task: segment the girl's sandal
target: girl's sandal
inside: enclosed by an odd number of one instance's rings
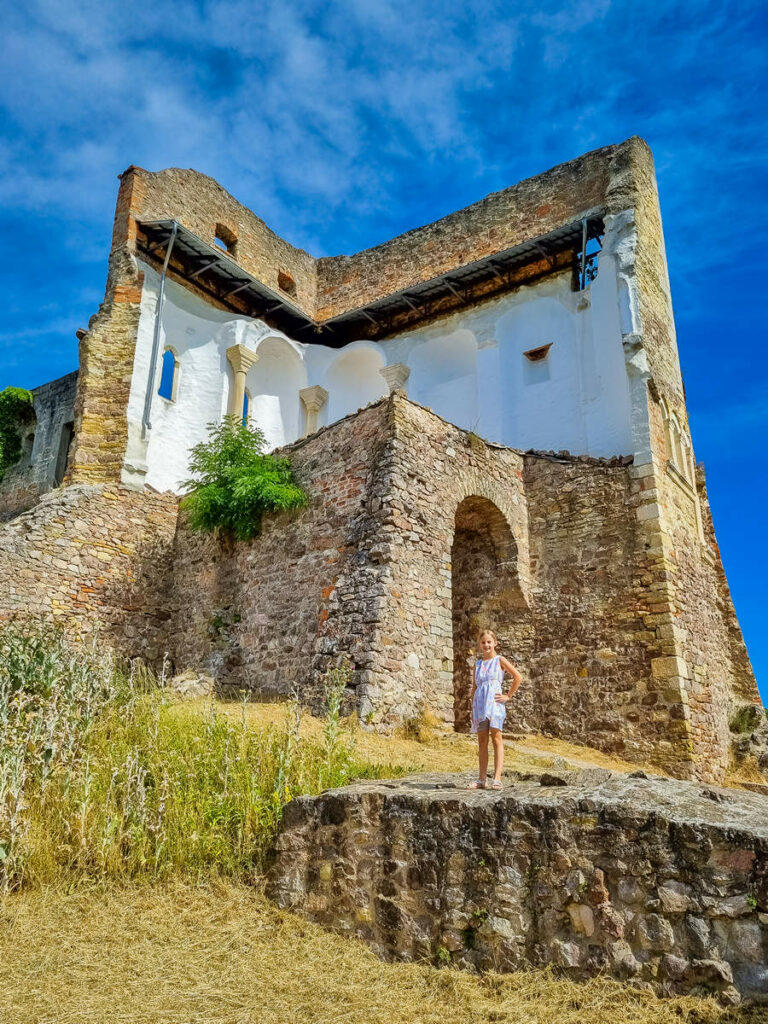
[[[473,782],[469,783],[465,788],[469,790],[474,790],[485,789],[486,785],[484,780],[478,779]]]
[[[493,790],[500,790],[503,788],[501,780],[496,780],[494,779],[491,783],[490,788]]]

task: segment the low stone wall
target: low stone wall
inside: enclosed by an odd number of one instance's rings
[[[55,491],[43,497],[38,505],[0,528],[0,621],[17,617],[52,619],[77,635],[98,631],[119,653],[159,663],[167,649],[167,595],[172,569],[171,559],[178,504],[175,495],[133,492],[116,486],[76,485]]]
[[[594,769],[515,779],[502,793],[464,791],[465,778],[448,775],[415,776],[399,781],[366,783],[292,801],[287,807],[269,884],[270,895],[281,905],[335,930],[364,939],[382,958],[394,960],[430,959],[472,969],[510,971],[526,965],[554,965],[576,979],[604,972],[663,994],[719,992],[724,1002],[735,1003],[742,997],[768,996],[768,798],[636,773],[628,777]]]

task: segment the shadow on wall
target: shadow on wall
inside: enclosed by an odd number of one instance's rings
[[[380,371],[384,366],[384,357],[380,350],[371,343],[361,342],[348,345],[342,353],[331,365],[325,375],[323,385],[329,394],[326,423],[332,423],[382,397],[387,393],[388,389]]]
[[[299,391],[306,386],[307,376],[306,368],[300,356],[287,341],[276,337],[267,337],[257,347],[258,360],[248,373],[246,380],[247,389],[252,396],[249,419],[264,432],[269,450],[295,441],[302,433]]]
[[[477,346],[474,335],[470,331],[461,329],[447,336],[435,337],[415,348],[409,357],[411,372],[409,393],[413,400],[433,410],[436,414],[465,429],[475,429],[478,421],[478,393],[483,394],[485,385],[477,381]],[[494,387],[494,398],[499,383],[494,381],[486,383]]]

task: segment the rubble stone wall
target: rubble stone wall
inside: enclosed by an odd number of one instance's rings
[[[294,474],[311,499],[306,509],[265,518],[260,536],[251,542],[229,545],[209,536],[192,535],[181,521],[175,544],[173,592],[170,601],[173,611],[174,658],[177,669],[204,666],[223,688],[246,688],[263,695],[286,696],[298,684],[303,699],[311,700],[321,691],[323,672],[342,655],[348,655],[359,675],[371,669],[382,588],[383,567],[372,558],[380,520],[380,454],[385,435],[386,403],[380,403],[319,432],[289,449]]]
[[[652,677],[651,659],[654,655],[654,635],[646,630],[641,615],[648,596],[639,577],[643,568],[629,466],[526,458],[525,483],[529,506],[534,646],[530,668],[531,705],[525,724],[540,731],[563,735],[565,726],[572,738],[635,759],[661,760],[660,741],[667,740],[668,713]]]
[[[768,797],[642,775],[622,776],[595,768],[581,773],[546,772],[539,777],[509,778],[502,793],[467,792],[456,776],[440,775],[362,784],[292,801],[286,809],[269,886],[272,899],[316,922],[361,939],[386,960],[428,959],[471,969],[505,971],[552,964],[577,980],[603,972],[663,994],[719,994],[726,1003],[768,996]]]
[[[178,502],[174,495],[132,492],[115,486],[76,485],[50,492],[34,507],[0,528],[0,622],[16,617],[51,619],[73,634],[83,636],[97,632],[120,653],[130,657],[141,657],[158,666],[166,651],[168,627],[167,593],[172,575],[172,549]]]
[[[265,520],[262,535],[250,544],[228,547],[215,539],[194,537],[180,525],[175,548],[173,647],[178,668],[203,666],[225,686],[281,695],[296,684],[307,698],[317,694],[325,668],[346,651],[353,662],[356,706],[363,721],[383,728],[419,714],[426,706],[459,729],[468,727],[475,638],[479,626],[495,629],[502,652],[518,664],[525,681],[509,708],[509,729],[550,733],[655,764],[674,774],[720,779],[729,761],[728,710],[732,697],[732,626],[710,562],[704,563],[714,582],[709,593],[703,576],[691,576],[696,600],[671,613],[668,595],[649,587],[656,558],[641,513],[647,492],[627,462],[524,454],[481,441],[397,393],[287,449],[296,473],[312,498],[308,510]],[[707,658],[682,692],[674,678],[686,656],[686,614]],[[720,665],[719,683],[710,678],[710,662]],[[676,571],[686,571],[684,555],[677,553]]]
[[[120,650],[156,662],[167,652],[178,669],[205,669],[225,689],[283,696],[296,687],[307,702],[318,700],[325,671],[346,654],[354,671],[348,696],[364,722],[387,729],[427,707],[458,728],[468,728],[476,631],[489,626],[499,637],[500,651],[518,664],[525,681],[509,708],[509,729],[549,733],[653,764],[682,777],[720,780],[730,759],[729,713],[750,693],[735,620],[717,555],[699,540],[695,501],[668,475],[676,490],[660,496],[657,474],[638,474],[628,459],[604,460],[519,452],[484,442],[396,393],[284,450],[311,501],[303,511],[265,517],[261,534],[247,545],[188,531],[173,495],[80,485],[58,490],[0,532],[0,580],[8,582],[0,613],[50,614],[89,629],[100,618]]]

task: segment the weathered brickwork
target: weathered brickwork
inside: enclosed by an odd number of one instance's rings
[[[169,617],[166,588],[171,584],[171,557],[178,502],[174,495],[140,494],[113,486],[78,485],[57,490],[45,496],[35,508],[20,515],[0,529],[0,621],[20,617],[50,618],[73,634],[85,636],[96,631],[121,654],[141,658],[159,665],[166,650]]]
[[[121,474],[128,438],[126,413],[132,376],[136,336],[139,320],[143,278],[130,254],[124,249],[113,249],[105,299],[98,312],[91,320],[88,331],[80,337],[78,386],[75,407],[75,435],[65,480],[69,483],[97,483],[118,481]]]
[[[316,260],[308,253],[291,245],[277,235],[258,217],[235,199],[213,179],[196,171],[176,168],[153,172],[132,166],[124,175],[138,179],[142,199],[131,212],[133,219],[146,221],[174,219],[210,244],[214,243],[217,225],[227,229],[234,238],[234,261],[249,273],[278,293],[281,289],[279,274],[287,272],[293,280],[296,290],[289,295],[290,301],[312,316],[315,308],[316,278]]]
[[[626,777],[594,769],[580,773],[551,772],[521,779],[511,774],[502,793],[466,792],[452,775],[415,776],[410,779],[362,784],[292,801],[286,809],[268,891],[278,903],[322,924],[361,939],[388,961],[426,959],[472,969],[510,971],[529,965],[552,965],[576,979],[604,973],[663,995],[719,993],[725,1003],[768,996],[768,798],[642,775]]]

